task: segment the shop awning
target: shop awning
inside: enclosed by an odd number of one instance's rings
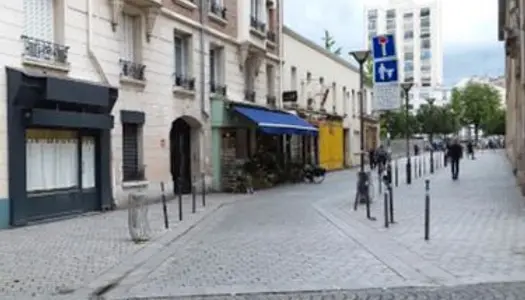
[[[271,134],[309,135],[316,135],[318,131],[316,127],[299,117],[290,113],[270,111],[262,109],[235,106],[234,110],[256,123],[261,130],[266,133]]]

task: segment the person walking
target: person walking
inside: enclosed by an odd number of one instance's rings
[[[458,139],[454,139],[448,148],[447,154],[451,167],[452,178],[453,180],[457,180],[459,175],[459,163],[461,159],[463,156],[463,148],[461,144],[459,143]]]
[[[474,152],[474,147],[472,141],[469,140],[467,144],[467,153],[469,157],[473,160],[475,159]]]
[[[369,160],[370,169],[374,170],[376,163],[376,153],[375,149],[371,148],[370,148],[368,152]]]

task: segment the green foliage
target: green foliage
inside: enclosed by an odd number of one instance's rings
[[[419,108],[416,115],[417,120],[420,125],[420,133],[431,134],[429,133],[446,135],[457,132],[459,129],[459,121],[453,110],[451,105],[437,106],[439,105],[422,104]]]
[[[482,128],[486,136],[487,135],[505,135],[506,129],[506,110],[505,110],[501,108],[497,109],[495,113],[491,115],[486,123],[482,125],[481,129]]]
[[[322,38],[324,42],[324,45],[325,49],[337,55],[341,55],[342,49],[341,47],[336,48],[334,49],[335,45],[336,47],[336,42],[334,38],[327,29],[324,32],[324,37]]]
[[[408,123],[405,108],[403,107],[401,110],[383,112],[380,117],[381,135],[383,138],[386,137],[386,133],[389,132],[392,139],[406,137],[407,127],[407,122],[408,124],[408,132],[411,137],[415,133],[419,132],[419,124],[415,115],[410,111],[408,115]]]
[[[365,77],[364,81],[366,85],[371,86],[373,85],[373,61],[372,57],[369,57],[365,63],[364,66],[364,73]]]
[[[496,89],[490,85],[482,83],[469,82],[464,88],[457,89],[453,89],[451,102],[453,111],[457,115],[462,126],[474,125],[476,135],[475,137],[476,143],[478,139],[478,129],[485,127],[490,127],[489,125],[500,107],[500,95]]]

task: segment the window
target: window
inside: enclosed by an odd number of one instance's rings
[[[387,30],[390,29],[395,29],[396,25],[395,20],[387,20],[386,26]]]
[[[347,114],[348,112],[348,107],[349,95],[345,86],[342,87],[343,103],[343,114]]]
[[[404,13],[403,18],[405,19],[409,19],[413,18],[413,13],[409,12],[411,13]]]
[[[427,76],[425,76],[421,78],[422,83],[430,83],[431,81],[431,77]]]
[[[431,45],[430,40],[421,40],[421,48],[424,49],[430,49]]]
[[[352,100],[351,98],[352,112],[353,117],[355,117],[357,113],[357,103],[356,99],[355,90],[352,89],[351,94]]]
[[[420,11],[420,17],[426,17],[430,16],[430,9],[428,8],[422,8]]]
[[[307,72],[306,75],[306,79],[308,83],[310,83],[312,78],[311,79],[312,76],[310,72]]]
[[[23,0],[24,16],[24,35],[35,38],[51,42],[55,41],[55,29],[54,0]]]
[[[185,77],[189,76],[190,70],[190,58],[189,43],[191,37],[177,34],[174,36],[175,58],[175,73],[176,75]]]
[[[426,33],[421,33],[420,36],[421,39],[429,39],[430,37],[430,33],[428,32]]]
[[[291,78],[290,89],[296,91],[297,89],[297,68],[293,66],[291,68]]]
[[[275,69],[273,65],[268,64],[266,67],[266,73],[267,79],[266,77],[267,91],[267,95],[270,96],[275,96],[275,77],[276,79]]]
[[[404,39],[413,39],[413,31],[405,31],[404,34]]]
[[[424,50],[426,51],[421,51],[421,56],[420,54],[421,60],[430,60],[432,55],[431,56],[431,51],[429,50]]]
[[[425,28],[431,27],[430,26],[430,19],[421,19],[421,21],[420,25],[422,29]]]
[[[259,21],[264,20],[266,19],[265,12],[265,8],[263,4],[265,1],[261,0],[251,0],[251,6],[250,10],[251,16],[252,17]]]
[[[377,9],[372,9],[368,11],[368,17],[371,18],[376,18],[377,16]]]
[[[225,81],[223,77],[224,76],[223,67],[223,49],[220,47],[216,47],[210,46],[209,57],[210,79],[211,83],[218,85],[223,84]]]
[[[126,61],[131,62],[138,62],[138,40],[137,38],[139,30],[138,30],[140,18],[139,17],[123,13],[121,23],[122,39],[122,43],[121,45],[122,49],[121,58]]]
[[[413,63],[408,61],[405,61],[404,66],[404,70],[405,72],[409,72],[413,71]]]
[[[320,85],[323,86],[324,84],[324,78],[322,77],[320,77],[319,80]]]
[[[332,85],[332,106],[335,108],[337,104],[337,86],[335,82],[333,82]]]
[[[396,17],[396,13],[395,9],[390,9],[388,10],[387,10],[386,14],[386,18],[389,19],[394,18]]]
[[[122,123],[122,163],[123,181],[135,181],[144,180],[144,171],[141,162],[140,156],[141,152],[140,153],[142,130],[142,124],[128,123]]]
[[[369,30],[375,30],[377,26],[377,21],[375,20],[369,20],[368,27]]]
[[[404,55],[405,60],[413,60],[414,56],[413,52],[406,52]]]
[[[407,82],[413,82],[414,80],[413,72],[407,73],[409,72],[405,73],[404,77],[404,81]]]
[[[431,71],[431,66],[429,65],[421,65],[421,68],[420,69],[422,73],[427,73]]]

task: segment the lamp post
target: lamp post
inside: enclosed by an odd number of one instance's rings
[[[403,89],[405,100],[405,121],[406,129],[405,127],[406,133],[406,182],[407,184],[411,184],[411,169],[410,146],[410,135],[409,112],[409,92],[413,85],[413,83],[411,82],[403,82],[405,83],[401,83],[401,88]]]
[[[358,177],[358,185],[356,197],[356,202],[357,200],[361,203],[365,203],[367,206],[367,218],[373,219],[370,214],[370,200],[368,188],[368,183],[369,179],[367,174],[365,171],[365,150],[364,145],[365,141],[364,130],[364,99],[363,95],[364,89],[364,65],[370,55],[370,51],[366,50],[359,51],[355,51],[348,53],[359,63],[360,84],[359,99],[360,133],[360,171]]]
[[[433,118],[435,117],[434,112],[434,108],[435,98],[428,98],[426,100],[429,106],[430,112],[431,123],[429,135],[430,149],[430,173],[433,174],[434,172],[434,155],[433,157],[434,151],[434,147],[433,140],[435,119]]]

